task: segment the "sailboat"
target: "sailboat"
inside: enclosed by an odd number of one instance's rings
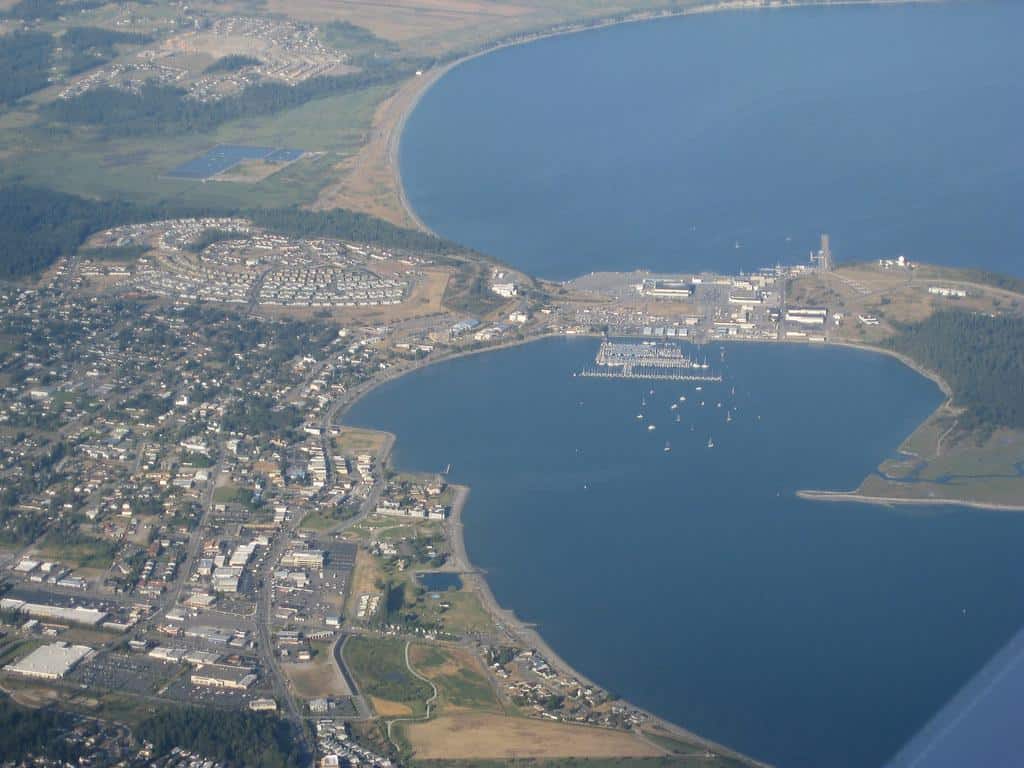
[[[714,442],[710,435],[707,444],[707,448],[709,448],[709,449],[714,447]]]
[[[670,444],[667,440],[664,447],[664,452],[670,452],[671,450],[671,446]]]
[[[675,418],[676,423],[680,423],[681,421],[681,415],[677,413],[676,416],[676,420]]]

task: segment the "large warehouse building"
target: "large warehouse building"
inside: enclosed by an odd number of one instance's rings
[[[19,661],[6,665],[4,670],[28,677],[50,680],[60,679],[85,657],[92,653],[92,649],[86,646],[57,642],[49,645],[41,646]]]

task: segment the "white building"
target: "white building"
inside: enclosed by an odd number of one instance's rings
[[[7,665],[4,669],[10,672],[33,678],[52,680],[60,679],[78,663],[92,653],[92,648],[81,645],[69,645],[63,642],[59,642],[39,647],[27,656],[19,661]]]

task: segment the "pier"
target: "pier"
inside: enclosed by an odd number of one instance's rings
[[[632,366],[621,370],[603,370],[595,368],[585,369],[577,374],[582,377],[633,380],[683,381],[700,382],[722,382],[722,376],[714,374],[689,373],[676,370],[666,371],[651,371],[645,370],[641,367]]]
[[[585,369],[578,374],[583,377],[640,380],[720,382],[723,377],[705,371],[709,368],[707,362],[699,362],[687,357],[676,344],[648,342],[642,344],[614,342],[606,340],[601,343],[595,358],[596,367]]]

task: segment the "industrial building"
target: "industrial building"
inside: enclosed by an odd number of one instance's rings
[[[191,681],[193,685],[236,690],[246,690],[257,681],[257,677],[250,668],[211,664],[200,666],[191,673]]]
[[[92,653],[92,649],[88,646],[78,645],[72,645],[62,642],[57,642],[45,646],[41,646],[19,661],[9,664],[3,668],[7,671],[29,677],[48,680],[60,679],[78,663]]]
[[[785,318],[786,322],[797,323],[802,325],[821,326],[825,324],[828,312],[827,308],[819,307],[813,307],[801,308],[795,307],[787,309]]]
[[[687,281],[666,279],[645,279],[641,285],[641,293],[648,296],[659,298],[690,298],[693,294],[693,284]]]
[[[18,612],[45,621],[54,621],[64,623],[71,623],[94,627],[100,624],[107,616],[107,612],[91,608],[54,606],[50,605],[33,603],[10,598],[2,598],[0,602],[0,610]]]

